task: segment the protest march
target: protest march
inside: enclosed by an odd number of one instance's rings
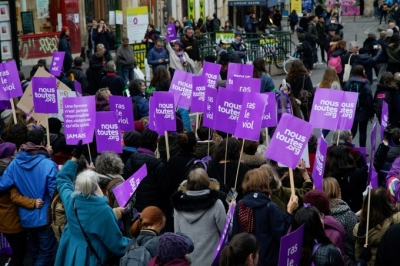
[[[11,60],[0,64],[1,143],[0,148],[0,255],[7,259],[7,265],[22,265],[29,256],[32,265],[224,265],[262,265],[387,265],[398,257],[389,247],[400,233],[400,178],[400,128],[392,124],[395,109],[384,92],[373,96],[370,89],[353,89],[365,83],[355,79],[359,65],[353,67],[349,80],[343,84],[343,90],[304,85],[310,76],[300,59],[293,63],[286,79],[273,89],[265,89],[270,76],[259,69],[258,60],[244,64],[230,62],[224,65],[210,57],[203,63],[200,72],[194,71],[189,61],[179,61],[188,54],[179,50],[182,43],[174,42],[178,60],[185,68],[167,68],[169,60],[162,59],[162,47],[157,48],[159,58],[152,63],[153,77],[149,83],[135,76],[126,82],[116,74],[116,66],[113,60],[105,62],[104,55],[96,52],[90,64],[99,64],[98,72],[87,71],[87,80],[63,72],[65,52],[55,52],[49,67],[40,63],[34,66],[27,84],[21,79],[15,61]],[[366,126],[376,113],[378,118],[367,138]],[[293,71],[302,70],[301,83],[293,81]],[[359,127],[359,147],[353,141]],[[78,56],[74,61],[77,66],[83,62]],[[177,38],[171,27],[170,40]],[[326,72],[335,70],[328,66]]]

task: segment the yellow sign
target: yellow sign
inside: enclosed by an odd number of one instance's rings
[[[289,14],[292,10],[296,10],[297,15],[298,14],[302,14],[302,0],[291,0],[290,3],[291,4],[291,8],[289,12]]]
[[[132,45],[131,46],[134,52],[135,62],[136,60],[137,66],[138,68],[143,70],[144,68],[145,70],[145,64],[144,64],[146,56],[146,44],[141,43],[137,43]]]
[[[205,24],[205,0],[199,0],[200,12],[200,18],[202,18]]]
[[[217,44],[219,44],[221,40],[228,42],[229,44],[233,42],[234,40],[234,33],[229,31],[225,31],[227,32],[218,32],[216,33],[215,42]]]
[[[195,5],[194,1],[196,0],[189,0],[188,3],[188,19],[191,20],[192,23],[194,23],[195,17]]]

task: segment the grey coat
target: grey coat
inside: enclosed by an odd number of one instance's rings
[[[218,192],[210,189],[204,189],[206,190],[194,191],[188,191],[185,193],[179,191],[172,196],[172,202],[174,209],[174,228],[175,232],[181,232],[190,238],[194,244],[194,251],[189,255],[192,261],[191,266],[198,266],[211,265],[213,261],[213,254],[218,244],[220,238],[220,234],[223,230],[226,219],[225,209],[222,202],[218,198]]]

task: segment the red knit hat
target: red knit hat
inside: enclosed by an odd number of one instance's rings
[[[65,26],[62,27],[62,32],[66,32],[65,31],[69,30],[69,27]]]

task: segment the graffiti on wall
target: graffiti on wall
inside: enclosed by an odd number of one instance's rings
[[[19,38],[18,41],[20,60],[24,60],[29,59],[47,57],[52,56],[52,53],[58,49],[58,43],[59,39],[57,35],[52,36],[45,36],[39,37],[33,36],[30,38]]]

